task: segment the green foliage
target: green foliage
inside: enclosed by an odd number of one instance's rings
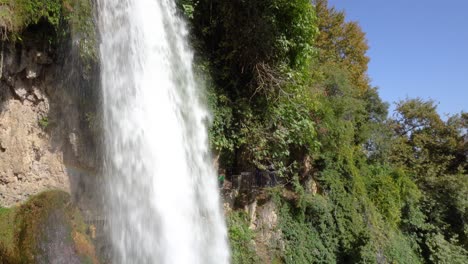
[[[439,234],[434,235],[429,237],[426,243],[427,243],[430,253],[431,253],[429,258],[432,263],[455,264],[462,264],[468,262],[468,251],[462,247],[457,246],[458,242],[455,238],[450,241],[446,240],[443,235]]]
[[[210,141],[212,148],[219,152],[224,150],[229,151],[233,151],[236,140],[236,134],[233,127],[233,109],[230,101],[228,97],[221,94],[217,94],[213,91],[209,91],[209,105],[212,110],[213,114],[213,119],[210,128]]]
[[[288,65],[295,67],[303,66],[310,54],[312,47],[311,43],[316,32],[313,8],[307,0],[296,0],[290,1],[280,0],[258,1],[212,1],[200,0],[194,1],[197,5],[191,4],[195,7],[194,20],[195,28],[211,50],[209,52],[218,57],[221,63],[242,74],[242,67],[247,75],[252,71],[255,65],[260,62],[267,63],[283,63],[286,59]]]
[[[258,263],[259,259],[255,251],[254,244],[254,240],[255,234],[249,228],[249,224],[248,217],[245,213],[241,212],[233,212],[227,215],[227,222],[229,229],[228,231],[231,248],[232,259],[232,263],[237,264],[245,264]]]
[[[466,168],[466,156],[463,158],[464,146],[463,135],[459,132],[463,131],[460,117],[451,117],[450,121],[444,122],[440,117],[436,111],[436,107],[433,101],[424,101],[420,99],[412,99],[405,101],[399,102],[397,106],[395,119],[393,125],[396,136],[396,140],[392,157],[393,161],[406,166],[410,166],[418,179],[423,180],[428,178],[432,175],[463,173]]]
[[[194,17],[195,8],[198,3],[198,1],[188,0],[178,0],[176,2],[179,8],[179,10],[181,10],[183,15],[188,19],[193,19]]]
[[[398,231],[387,231],[388,235],[383,251],[384,258],[386,259],[387,263],[413,263],[411,264],[423,263],[421,258],[418,253],[418,247],[416,243],[402,233]]]
[[[326,229],[334,226],[331,216],[331,211],[326,204],[322,204],[326,201],[319,201],[322,203],[310,203],[314,206],[308,210],[312,212],[316,210],[324,213],[324,217],[320,217],[318,225],[312,223],[300,216],[304,212],[298,212],[299,208],[295,208],[285,201],[280,201],[280,226],[285,242],[285,249],[282,255],[283,261],[285,263],[336,263],[335,251],[337,246],[336,236],[331,235]]]
[[[367,42],[364,34],[359,26],[356,22],[346,22],[344,13],[340,12],[333,8],[328,8],[328,0],[314,0],[315,4],[318,21],[318,25],[319,33],[316,40],[316,45],[318,52],[317,58],[320,64],[327,65],[337,65],[342,68],[347,70],[350,76],[351,82],[363,93],[370,87],[367,75],[367,66],[369,59],[366,55],[368,48]]]
[[[369,169],[366,180],[366,187],[369,198],[379,211],[384,218],[386,223],[394,228],[396,228],[400,224],[402,211],[407,204],[413,204],[419,201],[421,194],[414,182],[401,170],[392,170],[391,168],[383,166],[374,166],[369,166]]]
[[[299,153],[307,153],[318,149],[319,145],[315,132],[315,125],[308,112],[306,106],[297,104],[296,102],[288,100],[284,100],[269,109],[264,113],[265,119],[262,118],[250,112],[244,112],[245,115],[240,127],[240,138],[241,142],[244,146],[241,153],[244,158],[249,160],[257,167],[264,170],[270,164],[274,164],[279,170],[280,175],[288,171],[291,176],[290,169],[294,169],[294,160],[290,159]]]
[[[46,129],[49,125],[49,121],[48,117],[42,117],[38,122],[42,129]]]
[[[293,201],[276,196],[275,200],[280,208],[280,226],[285,244],[285,249],[282,255],[285,263],[381,263],[386,260],[392,263],[422,263],[418,253],[418,247],[412,238],[406,236],[397,230],[398,224],[380,216],[380,213],[374,210],[373,200],[377,197],[384,201],[383,195],[387,194],[387,190],[369,190],[359,195],[359,188],[352,188],[352,185],[360,185],[357,180],[345,182],[339,176],[337,172],[329,171],[324,177],[322,184],[329,186],[326,195],[315,195],[305,194]],[[390,198],[398,197],[402,200],[408,199],[408,189],[415,187],[410,184],[408,188],[398,176],[392,175],[392,186],[401,194],[389,193]],[[397,213],[402,205],[398,204],[394,209]],[[386,201],[384,206],[380,205],[384,210],[388,208]],[[367,195],[375,197],[366,199]],[[382,171],[377,174],[386,175]]]
[[[199,63],[212,78],[212,84],[208,98],[213,114],[213,120],[210,132],[210,140],[214,149],[219,152],[226,162],[239,167],[254,167],[264,168],[272,164],[279,168],[293,167],[296,160],[290,157],[302,152],[309,152],[317,149],[318,143],[316,139],[314,123],[309,112],[314,106],[310,99],[311,95],[307,90],[308,75],[307,70],[313,51],[312,45],[316,31],[314,10],[309,1],[301,0],[288,1],[280,0],[258,1],[185,1],[177,1],[182,12],[190,19],[195,38],[194,42],[205,59],[198,60],[210,63]]]
[[[285,221],[282,226],[284,237],[287,241],[284,258],[284,263],[335,263],[335,256],[329,253],[318,238],[318,234],[310,229],[306,224],[295,221],[291,218],[283,219]]]
[[[464,127],[463,114],[450,117],[447,121],[443,121],[438,114],[434,102],[417,99],[398,102],[393,126],[395,135],[391,156],[393,162],[405,167],[413,176],[422,192],[422,200],[418,210],[425,215],[424,221],[418,221],[417,225],[410,226],[411,230],[425,239],[418,241],[424,250],[424,257],[429,261],[437,257],[438,251],[434,250],[448,243],[455,247],[457,246],[468,247],[467,231],[468,229],[467,220],[468,187],[467,180],[466,131]],[[439,235],[433,237],[434,233]]]

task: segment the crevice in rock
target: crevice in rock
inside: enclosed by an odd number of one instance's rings
[[[41,154],[39,149],[37,148],[33,148],[34,152],[34,158],[36,161],[40,161],[41,159]]]
[[[43,98],[39,98],[34,92],[30,91],[25,99],[26,100],[30,102],[35,106],[39,105],[40,103],[44,101],[44,99]]]
[[[20,101],[22,104],[24,100],[22,99],[20,95],[17,94],[14,87],[9,85],[8,86],[9,88],[12,96],[14,99]]]
[[[0,151],[1,153],[5,153],[6,152],[6,148],[2,146],[1,142],[0,144]]]
[[[20,173],[16,173],[18,172],[14,173],[13,174],[17,181],[22,182],[24,179],[23,175]]]

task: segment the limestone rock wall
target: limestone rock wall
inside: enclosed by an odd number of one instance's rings
[[[23,201],[32,194],[48,189],[56,188],[70,192],[70,180],[66,173],[62,151],[50,145],[50,137],[46,131],[48,124],[49,101],[40,88],[18,82],[11,87],[3,84],[1,89],[9,91],[3,104],[0,114],[0,205],[7,206]]]
[[[36,36],[34,41],[26,40],[19,44],[6,41],[1,43],[0,66],[0,206],[8,207],[24,201],[30,196],[46,190],[59,189],[71,193],[76,200],[93,199],[85,195],[96,180],[98,168],[97,144],[99,136],[96,119],[98,115],[98,103],[99,97],[96,76],[84,76],[77,49],[72,40],[53,46],[45,39],[40,39],[40,25],[32,29],[31,35]],[[94,73],[97,73],[97,66],[93,65]]]
[[[253,232],[254,236],[251,242],[256,254],[260,261],[259,263],[276,263],[277,258],[285,249],[285,244],[280,224],[279,209],[272,198],[266,190],[252,190],[241,192],[235,189],[228,188],[223,190],[224,210],[226,216],[237,211],[243,211],[248,217],[248,228]]]

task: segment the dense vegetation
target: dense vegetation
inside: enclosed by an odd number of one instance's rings
[[[270,192],[280,211],[280,226],[286,247],[277,250],[277,262],[286,263],[468,263],[468,144],[468,113],[453,115],[444,120],[437,112],[435,102],[418,99],[409,99],[399,102],[394,113],[388,114],[388,105],[380,99],[377,88],[371,86],[367,73],[368,56],[365,35],[356,22],[346,22],[344,13],[328,7],[326,0],[272,0],[260,1],[180,0],[179,5],[189,22],[199,70],[210,77],[208,100],[214,112],[211,133],[212,146],[220,156],[222,168],[263,169],[273,164],[279,171],[287,190],[295,193],[294,199],[283,197],[281,188]],[[248,222],[242,213],[235,212],[228,216],[234,263],[256,263],[256,257],[250,242],[254,235],[248,228]],[[305,191],[311,179],[319,187],[317,192]]]

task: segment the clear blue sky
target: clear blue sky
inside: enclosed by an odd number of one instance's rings
[[[337,0],[329,0],[329,5],[346,12],[347,21],[357,21],[366,34],[370,48],[368,55],[371,59],[368,73],[372,81],[372,85],[379,87],[381,97],[386,101],[391,103],[407,97],[420,97],[426,99],[430,98],[439,103],[438,109],[440,114],[449,113],[453,114],[468,110],[468,0]]]

